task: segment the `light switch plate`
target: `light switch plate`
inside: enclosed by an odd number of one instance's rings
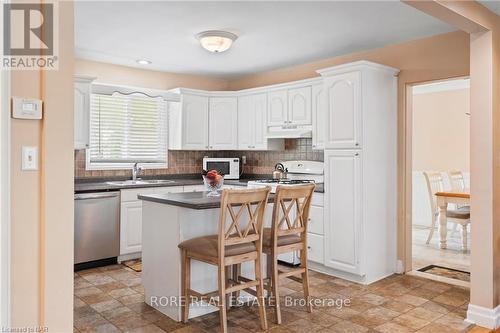
[[[38,170],[38,147],[34,146],[23,146],[22,149],[22,170],[26,171],[33,170]]]

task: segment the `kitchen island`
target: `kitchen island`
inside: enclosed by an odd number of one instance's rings
[[[143,216],[142,233],[142,281],[145,291],[145,302],[176,321],[181,321],[180,295],[181,291],[181,272],[180,253],[177,245],[185,240],[201,236],[217,234],[219,219],[220,201],[221,197],[207,197],[207,192],[192,192],[188,193],[178,193],[139,195],[139,199],[143,201],[142,212]],[[193,260],[191,268],[191,288],[201,293],[211,292],[217,290],[217,267]],[[207,304],[200,304],[192,303],[190,310],[190,319],[219,309]],[[253,262],[242,263],[242,275],[253,279]],[[271,222],[273,196],[271,194],[266,212],[265,226],[270,226]],[[265,265],[266,261],[264,257],[262,271],[266,272]],[[243,292],[242,297],[249,296]]]

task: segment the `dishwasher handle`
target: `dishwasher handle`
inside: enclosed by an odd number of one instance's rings
[[[75,194],[74,199],[77,200],[83,200],[96,199],[111,198],[119,196],[120,192],[119,191],[115,191],[114,192],[110,192],[90,193],[83,193]]]

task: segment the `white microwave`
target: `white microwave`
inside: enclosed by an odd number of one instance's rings
[[[204,157],[203,160],[203,170],[209,171],[215,169],[223,174],[225,179],[239,179],[240,175],[240,167],[239,158],[212,158]]]

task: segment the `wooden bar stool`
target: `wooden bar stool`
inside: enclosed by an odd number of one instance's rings
[[[185,324],[188,320],[190,303],[192,296],[200,298],[218,296],[218,300],[212,303],[217,304],[220,310],[220,324],[223,332],[227,332],[226,297],[241,290],[256,287],[254,293],[257,297],[259,307],[261,326],[263,330],[267,329],[267,323],[263,295],[264,284],[261,269],[263,220],[270,190],[269,186],[265,188],[238,190],[223,190],[221,201],[218,231],[218,235],[212,235],[199,237],[182,242],[178,246],[181,251],[182,297],[183,295],[182,319]],[[192,259],[218,266],[218,291],[206,294],[200,294],[190,288],[190,267]],[[237,282],[229,278],[227,266],[239,265],[248,261],[255,261],[255,280],[248,279],[244,282]],[[245,218],[247,223],[242,223]]]
[[[270,291],[274,299],[277,323],[281,325],[281,315],[279,297],[279,278],[286,277],[302,283],[303,287],[304,296],[307,302],[307,311],[311,312],[312,308],[309,291],[309,283],[307,253],[307,233],[309,212],[312,196],[315,187],[314,183],[305,185],[289,186],[278,186],[273,207],[272,228],[264,228],[263,250],[267,256],[268,273],[270,274],[270,279],[268,279],[267,290]],[[300,251],[300,266],[285,272],[278,270],[278,255],[285,253],[293,252],[294,251]],[[296,275],[301,275],[301,279],[297,278]]]

